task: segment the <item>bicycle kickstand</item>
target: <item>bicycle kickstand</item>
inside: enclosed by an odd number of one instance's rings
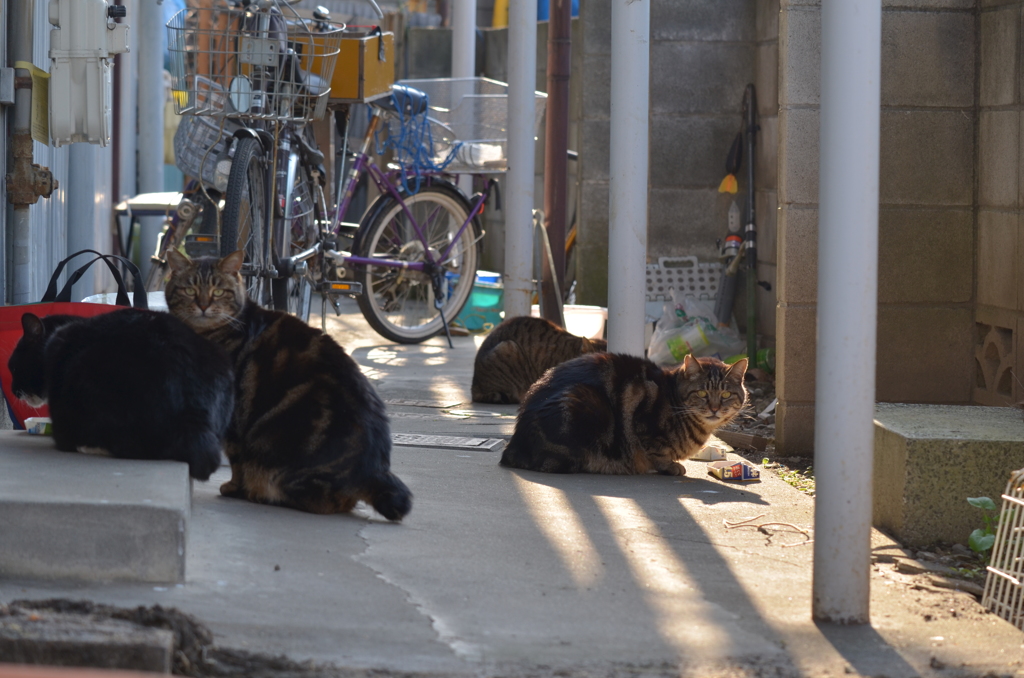
[[[441,283],[442,278],[439,275],[435,274],[431,276],[431,282],[434,289],[434,302],[435,308],[439,311],[447,340],[450,348],[454,348],[447,319],[445,317],[443,309],[444,302],[443,287]]]

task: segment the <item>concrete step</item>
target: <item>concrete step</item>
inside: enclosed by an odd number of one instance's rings
[[[922,546],[941,541],[965,544],[972,530],[983,525],[983,513],[967,504],[967,497],[988,496],[997,502],[1012,471],[1024,467],[1024,413],[1015,408],[878,403],[875,417],[874,488],[873,523],[907,545]]]
[[[51,438],[17,431],[0,431],[0,577],[15,578],[172,583],[184,581],[187,535],[191,502],[191,484],[186,463],[125,460],[56,451]]]

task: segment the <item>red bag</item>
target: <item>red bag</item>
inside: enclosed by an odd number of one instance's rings
[[[40,303],[11,306],[0,306],[0,382],[9,413],[16,429],[24,429],[24,420],[30,417],[49,416],[48,407],[33,408],[16,398],[11,390],[11,376],[8,366],[8,361],[23,333],[21,317],[24,313],[30,312],[40,317],[58,314],[91,317],[132,305],[136,308],[147,309],[148,303],[140,272],[132,262],[120,256],[100,253],[93,250],[82,250],[64,259],[57,266]],[[102,261],[107,264],[117,283],[116,305],[75,302],[70,302],[72,287],[95,261]],[[61,292],[57,292],[57,281],[68,261],[84,253],[92,253],[98,255],[71,275]],[[124,264],[134,280],[134,304],[130,304],[123,276],[114,261]]]

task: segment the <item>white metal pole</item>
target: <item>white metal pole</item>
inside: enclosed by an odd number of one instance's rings
[[[153,1],[138,2],[139,48],[138,69],[138,188],[140,192],[159,192],[164,190],[164,113],[165,91],[163,75],[163,51],[164,37],[163,6]],[[149,267],[149,257],[153,253],[162,219],[149,217],[141,219],[140,240],[140,266],[144,276]]]
[[[820,622],[869,623],[870,535],[872,512],[873,431],[876,348],[880,106],[881,0],[822,0],[819,221],[815,443],[816,498],[813,588],[813,617]]]
[[[608,339],[610,351],[642,356],[644,352],[645,326],[645,283],[648,215],[649,81],[650,0],[612,0],[611,23],[610,198],[609,212]]]
[[[471,77],[475,76],[476,18],[476,0],[453,0],[451,10],[452,46],[452,77],[458,78]]]
[[[506,318],[529,315],[532,291],[533,241],[532,211],[534,206],[535,130],[535,98],[537,31],[537,0],[519,0],[509,5],[508,76],[509,81],[508,102],[509,127],[508,132],[508,168],[504,203],[505,233],[504,310]]]
[[[451,17],[452,39],[452,78],[469,78],[475,76],[476,46],[476,0],[452,0]],[[463,192],[469,196],[472,192],[472,177],[468,175],[460,175],[457,183]],[[469,88],[464,93],[471,94],[473,89]],[[458,90],[452,92],[457,94]]]

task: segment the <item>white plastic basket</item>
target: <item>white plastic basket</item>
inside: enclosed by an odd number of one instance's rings
[[[433,143],[432,158],[436,165],[441,165],[455,152],[451,163],[445,167],[445,171],[456,173],[481,173],[504,172],[507,168],[508,104],[508,84],[486,78],[448,78],[403,80],[398,83],[420,90],[427,94],[429,103],[428,115]],[[547,94],[535,91],[534,122],[535,135],[539,130],[545,109]]]
[[[1004,494],[996,536],[992,551],[982,602],[982,606],[1024,631],[1024,468],[1012,473]]]
[[[671,299],[671,290],[675,290],[685,296],[692,296],[697,299],[712,301],[716,300],[721,276],[722,265],[718,262],[699,262],[695,256],[684,256],[680,257],[660,257],[657,264],[648,264],[646,268],[646,314],[649,322],[660,318],[664,302]]]

